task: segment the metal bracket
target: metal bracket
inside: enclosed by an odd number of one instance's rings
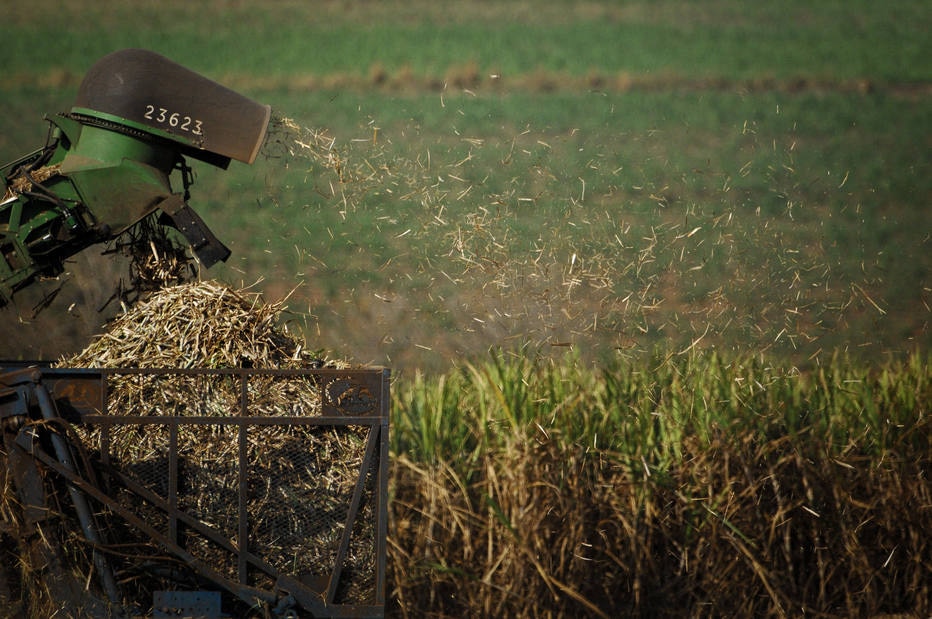
[[[159,204],[160,209],[173,226],[181,232],[190,243],[198,258],[205,267],[209,268],[218,262],[226,261],[231,252],[211,231],[200,217],[184,200],[180,195],[174,195]]]

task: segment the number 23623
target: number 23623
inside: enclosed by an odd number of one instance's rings
[[[146,105],[144,116],[145,119],[174,128],[197,135],[202,135],[202,121],[177,112],[170,112],[165,108],[150,105]]]

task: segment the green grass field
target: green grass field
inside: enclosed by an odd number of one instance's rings
[[[403,368],[441,369],[497,345],[560,354],[570,345],[592,360],[689,346],[778,353],[802,364],[839,348],[877,358],[929,346],[929,231],[925,213],[930,197],[928,13],[920,1],[881,8],[869,3],[791,3],[778,10],[727,2],[579,3],[462,3],[453,11],[427,3],[158,3],[40,3],[11,17],[0,48],[7,62],[0,122],[0,159],[9,160],[42,145],[45,114],[67,110],[83,73],[98,57],[124,46],[146,46],[274,107],[275,114],[332,140],[331,158],[294,146],[295,132],[276,132],[262,160],[224,173],[201,165],[191,201],[235,253],[228,265],[208,274],[238,284],[254,284],[276,299],[293,290],[289,306],[310,340],[336,355]],[[71,336],[62,329],[58,348],[78,349],[92,328],[83,323]],[[83,300],[77,285],[64,307]]]

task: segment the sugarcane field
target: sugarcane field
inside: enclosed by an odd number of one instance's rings
[[[932,324],[932,156],[931,8],[925,2],[750,5],[733,0],[426,2],[58,2],[35,0],[27,10],[5,11],[0,151],[0,619],[331,618],[784,617],[922,619],[932,616]]]

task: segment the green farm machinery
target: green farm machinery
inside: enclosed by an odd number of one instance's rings
[[[5,496],[0,509],[0,607],[25,615],[38,610],[28,600],[45,599],[44,612],[67,617],[375,617],[384,615],[386,551],[389,375],[386,369],[140,368],[63,368],[44,362],[0,362],[0,482]],[[16,303],[17,294],[37,281],[60,274],[68,258],[93,245],[109,241],[147,220],[178,230],[205,268],[227,259],[230,253],[188,203],[193,176],[188,157],[226,170],[232,159],[252,165],[263,145],[270,122],[270,109],[148,50],[128,49],[105,56],[86,73],[71,111],[50,118],[46,145],[0,170],[0,306]],[[180,384],[204,396],[199,402],[166,396]],[[272,405],[263,399],[273,390],[285,394]]]
[[[153,215],[182,233],[206,268],[229,257],[229,252],[187,203],[192,176],[186,156],[226,169],[232,159],[252,164],[265,140],[272,110],[149,51],[133,49],[115,52],[98,61],[83,78],[72,110],[48,119],[50,129],[46,146],[0,169],[4,184],[0,215],[0,305],[11,301],[15,292],[42,276],[55,276],[62,271],[64,260],[89,246],[109,240]],[[171,176],[180,176],[181,192],[172,191]]]

